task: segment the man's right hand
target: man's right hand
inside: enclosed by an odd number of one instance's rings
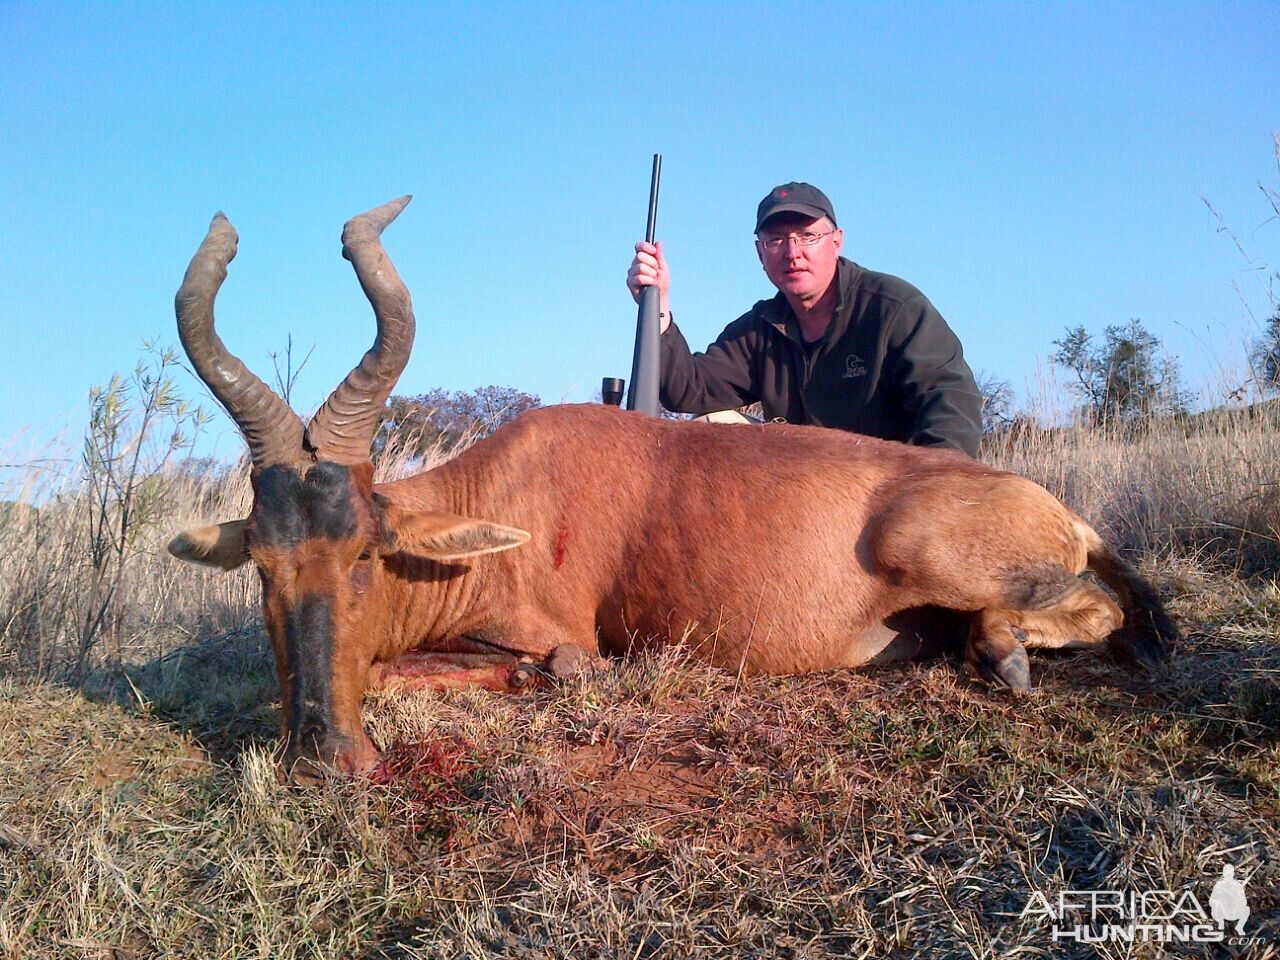
[[[645,287],[655,285],[659,288],[660,333],[665,333],[670,326],[671,316],[668,296],[670,279],[660,240],[657,245],[642,241],[635,244],[636,254],[627,275],[627,286],[635,300],[639,302],[641,290]]]

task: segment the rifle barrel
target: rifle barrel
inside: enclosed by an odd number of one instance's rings
[[[655,417],[659,415],[659,384],[660,292],[655,284],[641,290],[632,369],[626,407]],[[661,168],[661,154],[655,154],[653,160],[646,237],[646,242],[655,243],[657,203]]]
[[[657,205],[660,179],[662,158],[660,154],[655,154],[653,160],[647,224],[645,238],[648,243],[655,243]]]

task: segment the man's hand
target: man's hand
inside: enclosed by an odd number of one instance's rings
[[[647,286],[655,285],[659,288],[660,333],[665,333],[670,326],[671,316],[668,296],[670,279],[660,240],[656,245],[641,241],[635,245],[636,253],[627,276],[627,285],[635,300],[639,302],[641,290]]]

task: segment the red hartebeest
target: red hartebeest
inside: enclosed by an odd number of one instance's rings
[[[380,413],[410,354],[415,325],[409,296],[379,238],[408,201],[407,196],[348,221],[342,243],[378,319],[376,343],[307,424],[224,347],[214,330],[213,305],[238,239],[226,217],[217,214],[176,295],[179,332],[192,365],[242,430],[252,453],[254,501],[249,518],[184,532],[169,547],[180,558],[230,569],[252,560],[261,575],[265,619],[281,680],[286,765],[295,775],[369,770],[378,756],[361,725],[359,707],[369,683],[402,673],[490,664],[460,676],[481,681],[508,678],[518,656],[548,659],[557,648],[609,655],[686,640],[697,655],[728,670],[780,674],[857,666],[892,654],[877,623],[898,612],[932,605],[969,615],[967,658],[982,676],[1018,690],[1028,687],[1026,647],[1076,647],[1112,639],[1124,652],[1160,660],[1177,634],[1154,591],[1077,516],[1038,485],[949,451],[919,448],[820,428],[671,423],[603,406],[557,406],[530,412],[452,460],[413,478],[375,486],[369,451]],[[1121,603],[1078,575],[1089,567],[1116,591]]]

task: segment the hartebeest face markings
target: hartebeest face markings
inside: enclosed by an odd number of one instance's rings
[[[316,595],[309,595],[301,599],[287,611],[284,626],[284,644],[289,664],[289,705],[294,724],[296,744],[304,751],[324,751],[328,732],[335,727],[330,693],[334,644],[335,643],[332,598]]]
[[[372,582],[379,538],[378,527],[367,476],[372,471],[321,462],[304,471],[275,465],[262,470],[255,479],[255,504],[245,531],[246,545],[261,574],[268,592],[287,587],[291,597],[299,600],[312,594],[329,597],[331,602],[348,593],[357,597],[365,593]]]
[[[374,506],[370,449],[380,416],[412,349],[415,323],[410,295],[382,246],[380,235],[412,198],[405,196],[347,221],[341,247],[373,309],[378,328],[374,343],[307,423],[227,349],[215,331],[214,302],[238,247],[238,234],[222,212],[215,215],[174,299],[179,335],[192,367],[243,432],[252,460],[256,502],[249,518],[186,530],[169,543],[170,552],[184,560],[231,571],[252,559],[263,582],[264,617],[272,640],[282,691],[286,763],[365,771],[376,761],[376,752],[359,724],[359,706],[370,662],[384,650],[396,611],[389,604],[383,542],[427,560],[451,561],[512,548],[530,539],[523,530],[449,514],[399,510],[400,526],[387,503]]]
[[[275,546],[295,545],[310,537],[340,540],[354,535],[358,530],[354,499],[356,494],[351,468],[329,463],[318,463],[303,472],[289,466],[268,466],[257,476],[251,536],[253,541]]]

